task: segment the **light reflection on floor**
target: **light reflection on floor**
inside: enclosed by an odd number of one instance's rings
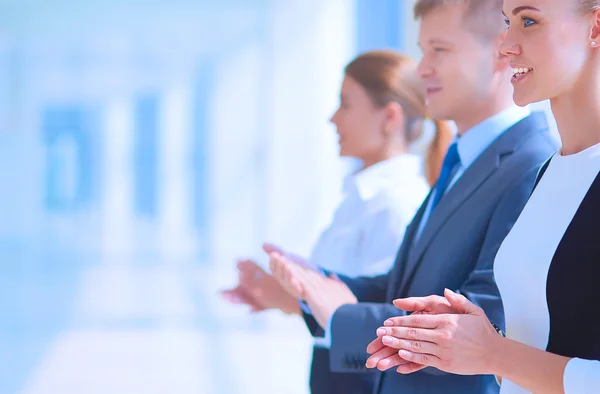
[[[299,319],[272,313],[250,317],[244,309],[225,304],[215,292],[231,282],[231,270],[215,270],[192,260],[174,263],[168,260],[149,263],[142,261],[101,261],[67,252],[33,253],[2,248],[0,254],[0,393],[46,394],[147,393],[306,394],[310,340]]]

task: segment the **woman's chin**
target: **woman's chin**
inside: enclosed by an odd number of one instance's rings
[[[524,107],[532,103],[533,102],[529,96],[525,94],[519,94],[519,93],[515,91],[513,95],[513,100],[516,105],[520,107]]]
[[[540,96],[535,96],[526,92],[520,92],[515,89],[513,96],[513,100],[516,105],[520,107],[524,107],[531,104],[547,100],[549,98]]]

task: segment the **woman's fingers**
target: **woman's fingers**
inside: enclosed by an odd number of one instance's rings
[[[395,337],[391,336],[385,336],[382,338],[382,342],[385,346],[399,350],[402,349],[419,353],[436,354],[440,351],[436,344],[429,342],[413,340],[409,340],[399,339]]]
[[[399,327],[408,328],[427,329],[432,330],[443,326],[446,321],[445,315],[436,315],[414,314],[413,315],[396,317],[387,319],[384,323],[385,327],[380,327],[377,331],[377,336],[390,335],[391,330]]]
[[[383,347],[375,352],[374,352],[372,356],[367,359],[366,366],[368,368],[373,368],[378,367],[379,363],[384,360],[390,357],[398,354],[396,349],[391,348],[387,347]],[[391,365],[386,368],[387,369],[394,365]]]
[[[434,355],[430,354],[417,353],[405,350],[401,350],[397,353],[401,358],[412,363],[417,364],[424,367],[429,366],[435,367],[439,367],[441,363],[440,358]],[[409,373],[415,372],[414,366],[410,366],[401,370],[405,370]],[[401,372],[400,368],[398,368],[398,372]]]
[[[381,337],[378,337],[372,341],[367,347],[366,352],[372,355],[383,348],[384,346],[382,342]]]
[[[417,372],[427,367],[428,366],[424,365],[417,364],[413,362],[405,362],[405,363],[398,366],[397,371],[399,373],[404,374],[408,374],[412,373]]]

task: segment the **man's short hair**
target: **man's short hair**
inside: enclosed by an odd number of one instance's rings
[[[484,38],[494,38],[499,34],[506,30],[506,26],[502,14],[503,0],[417,0],[414,9],[414,16],[416,20],[421,19],[433,10],[439,7],[449,5],[462,5],[466,8],[465,13],[465,20],[472,29],[475,34]]]

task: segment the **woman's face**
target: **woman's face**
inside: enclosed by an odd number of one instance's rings
[[[592,50],[592,15],[584,15],[578,10],[579,0],[504,0],[503,12],[505,15],[508,27],[506,38],[501,47],[501,52],[508,57],[513,70],[514,102],[521,106],[556,97],[573,88],[578,81]]]
[[[365,161],[370,161],[373,157],[377,157],[384,149],[387,141],[385,132],[386,118],[385,108],[376,107],[366,90],[357,82],[347,75],[343,81],[340,96],[340,105],[330,120],[336,127],[339,137],[340,155],[355,157]]]

